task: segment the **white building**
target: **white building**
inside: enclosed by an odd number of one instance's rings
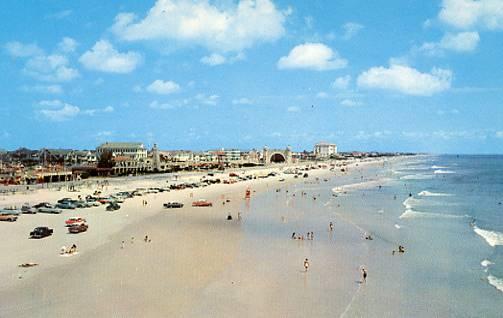
[[[124,156],[129,157],[134,160],[145,160],[147,157],[147,150],[143,143],[131,142],[107,142],[97,147],[96,152],[99,158],[105,151],[111,152],[115,156]]]
[[[335,144],[320,142],[315,145],[314,149],[314,153],[317,159],[318,158],[328,158],[333,155],[337,155],[337,145]]]

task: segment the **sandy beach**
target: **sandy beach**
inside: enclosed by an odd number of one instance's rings
[[[303,317],[307,315],[318,317],[344,316],[360,288],[360,267],[373,252],[362,237],[364,230],[337,217],[335,213],[327,214],[325,205],[330,202],[316,201],[320,183],[335,180],[338,185],[355,184],[365,170],[379,166],[382,162],[353,164],[347,174],[326,169],[309,170],[309,178],[295,178],[291,174],[230,184],[218,184],[203,188],[158,193],[126,200],[121,209],[115,212],[105,212],[103,206],[64,212],[59,215],[23,215],[15,223],[0,223],[0,249],[5,257],[0,258],[0,285],[0,317],[87,317],[92,315],[99,317],[264,317]],[[83,189],[74,193],[44,189],[6,197],[11,205],[44,201],[53,202],[62,197],[74,197],[91,193],[93,189]],[[118,183],[112,182],[102,190],[109,193],[140,187],[152,187],[166,184],[166,178],[153,179],[140,177]],[[86,218],[90,227],[87,232],[75,235],[67,234],[63,220],[76,215]],[[30,240],[27,233],[40,224],[54,228],[54,235],[40,240]],[[315,231],[315,240],[293,240],[289,238],[293,231],[300,233]],[[202,197],[215,203],[212,208],[195,208],[190,206],[192,201]],[[77,244],[79,253],[71,256],[59,256],[60,247]],[[186,205],[181,209],[163,209],[162,204],[168,201],[179,201]],[[306,257],[312,261],[309,272],[305,273],[301,263]],[[18,268],[17,263],[36,262],[38,266],[30,268]],[[244,196],[247,187],[253,190],[251,200],[245,200]],[[328,231],[328,222],[336,220],[334,232]],[[375,187],[375,181],[369,181],[367,187]],[[270,172],[279,168],[271,168],[257,173]],[[146,234],[152,242],[143,241]],[[230,213],[234,220],[225,220]],[[147,207],[141,204],[147,199]]]

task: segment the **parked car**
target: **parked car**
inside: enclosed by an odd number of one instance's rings
[[[59,203],[54,207],[61,209],[74,209],[76,208],[75,205],[69,202],[61,202],[63,203]]]
[[[210,202],[204,199],[199,199],[201,200],[194,201],[192,204],[193,207],[212,207],[212,202]]]
[[[75,234],[87,231],[88,227],[88,225],[84,223],[80,223],[82,224],[76,224],[69,227],[68,228],[68,232],[72,234]]]
[[[181,208],[185,205],[183,203],[177,202],[168,202],[163,204],[163,206],[166,208]]]
[[[27,203],[23,204],[21,211],[23,214],[35,214],[37,213],[37,209],[33,207],[32,207]]]
[[[13,208],[3,208],[5,209],[0,209],[0,215],[13,215],[17,216],[21,214],[21,211],[17,210]]]
[[[59,214],[61,214],[63,211],[60,209],[53,208],[41,207],[42,208],[38,208],[37,211],[39,213]]]
[[[81,224],[86,222],[86,219],[81,217],[74,217],[67,219],[65,222],[66,226],[70,226],[78,224]]]
[[[120,205],[118,203],[114,202],[110,202],[108,206],[106,208],[107,211],[113,211],[118,210],[120,209]]]
[[[9,214],[3,214],[1,215],[0,216],[0,221],[14,222],[18,220],[16,219],[19,218],[15,215]]]
[[[41,208],[51,208],[55,207],[51,204],[47,202],[40,202],[42,203],[35,204],[33,207],[38,209]]]
[[[53,229],[51,229],[47,227],[37,227],[31,232],[30,233],[30,238],[33,238],[38,239],[43,238],[49,236],[53,234]]]

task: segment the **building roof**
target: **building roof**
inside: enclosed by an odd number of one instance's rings
[[[102,144],[97,148],[126,148],[135,149],[140,148],[144,149],[145,148],[143,143],[139,142],[107,142]]]
[[[331,145],[337,145],[334,143],[324,142],[320,142],[316,144],[316,146]]]

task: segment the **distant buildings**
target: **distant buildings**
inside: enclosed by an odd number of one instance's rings
[[[314,154],[317,159],[322,159],[329,158],[337,154],[337,145],[332,143],[320,142],[321,143],[317,143],[314,147]]]
[[[97,157],[100,158],[101,155],[106,152],[110,152],[114,156],[125,156],[130,158],[134,160],[142,160],[147,158],[147,150],[143,143],[137,142],[107,142],[102,144],[96,148]]]

